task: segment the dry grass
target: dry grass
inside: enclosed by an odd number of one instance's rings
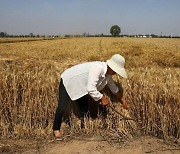
[[[117,76],[114,78],[117,83],[122,83],[124,90],[124,95],[131,110],[127,111],[122,110],[118,103],[113,99],[116,109],[127,115],[129,115],[137,119],[138,122],[128,121],[121,120],[120,116],[116,114],[110,109],[107,118],[107,126],[105,129],[100,117],[94,120],[90,119],[85,121],[85,130],[86,134],[99,134],[108,140],[119,141],[125,138],[129,138],[140,133],[149,134],[163,138],[174,137],[179,138],[180,132],[180,105],[179,101],[180,89],[180,39],[152,39],[118,38],[72,38],[68,39],[64,39],[44,41],[9,43],[0,44],[0,89],[0,137],[49,137],[52,132],[52,124],[57,103],[58,93],[58,88],[60,73],[65,69],[71,66],[82,62],[98,60],[104,61],[109,58],[115,53],[119,53],[125,57],[127,62],[126,66],[129,78],[125,80]],[[72,126],[68,132],[64,132],[65,134],[69,133],[72,135],[80,133],[80,122],[73,114],[71,117],[72,122]],[[106,89],[104,92],[109,93]]]
[[[22,38],[24,37],[20,38],[0,38],[0,44],[5,43],[11,43],[24,42],[35,41],[39,41],[51,39],[53,38],[39,38],[41,37],[37,38],[32,38],[28,37],[24,38],[26,37]]]

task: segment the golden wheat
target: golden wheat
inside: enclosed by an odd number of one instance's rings
[[[112,100],[114,107],[125,115],[131,116],[137,120],[136,122],[132,121],[125,121],[118,115],[109,109],[106,121],[106,128],[101,118],[93,119],[85,119],[85,132],[88,134],[99,134],[108,140],[113,140],[118,142],[125,138],[130,138],[141,133],[148,134],[164,138],[171,136],[178,138],[180,134],[180,105],[179,101],[180,89],[180,85],[179,81],[180,77],[180,39],[154,39],[120,38],[71,38],[56,40],[28,42],[8,43],[4,43],[0,44],[0,97],[0,137],[49,137],[51,133],[53,119],[55,110],[57,105],[58,93],[58,86],[61,72],[69,67],[82,62],[99,60],[104,61],[109,58],[115,53],[123,55],[126,59],[126,66],[129,77],[125,80],[117,76],[113,77],[118,84],[122,83],[124,90],[124,96],[130,108],[129,111],[124,111],[120,106],[116,100]],[[72,136],[80,131],[80,122],[77,117],[72,114],[71,119],[72,126],[68,132],[64,128],[65,134],[70,132]],[[113,98],[107,89],[103,92]]]

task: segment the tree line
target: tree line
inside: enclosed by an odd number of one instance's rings
[[[83,35],[47,35],[49,36],[45,35],[35,35],[32,33],[27,34],[29,35],[10,35],[5,32],[0,32],[0,37],[28,37],[53,37],[51,38],[60,37],[138,37],[155,38],[180,38],[180,36],[176,36],[168,35],[170,36],[163,35],[159,35],[161,36],[153,34],[144,35],[140,34],[136,35],[125,35],[121,34],[120,36],[121,30],[120,26],[116,25],[112,25],[110,29],[110,33],[111,35],[99,34],[92,35],[88,33],[89,34],[85,33],[81,34]]]

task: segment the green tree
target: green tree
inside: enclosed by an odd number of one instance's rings
[[[34,34],[32,33],[29,34],[30,37],[34,37]]]
[[[9,35],[5,32],[0,32],[0,37],[7,37]]]
[[[117,37],[121,32],[121,30],[119,26],[117,25],[113,25],[110,30],[110,33],[115,37]]]

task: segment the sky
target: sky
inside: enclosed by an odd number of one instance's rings
[[[148,34],[167,35],[180,36],[180,0],[0,0],[0,32],[6,32],[7,34],[20,35],[27,35],[31,33],[38,35],[63,35],[68,34],[72,35],[81,34],[85,33],[94,35],[95,34],[110,34],[110,29],[112,25],[119,25],[121,29],[121,34],[128,34],[130,35],[141,34],[145,35]]]

